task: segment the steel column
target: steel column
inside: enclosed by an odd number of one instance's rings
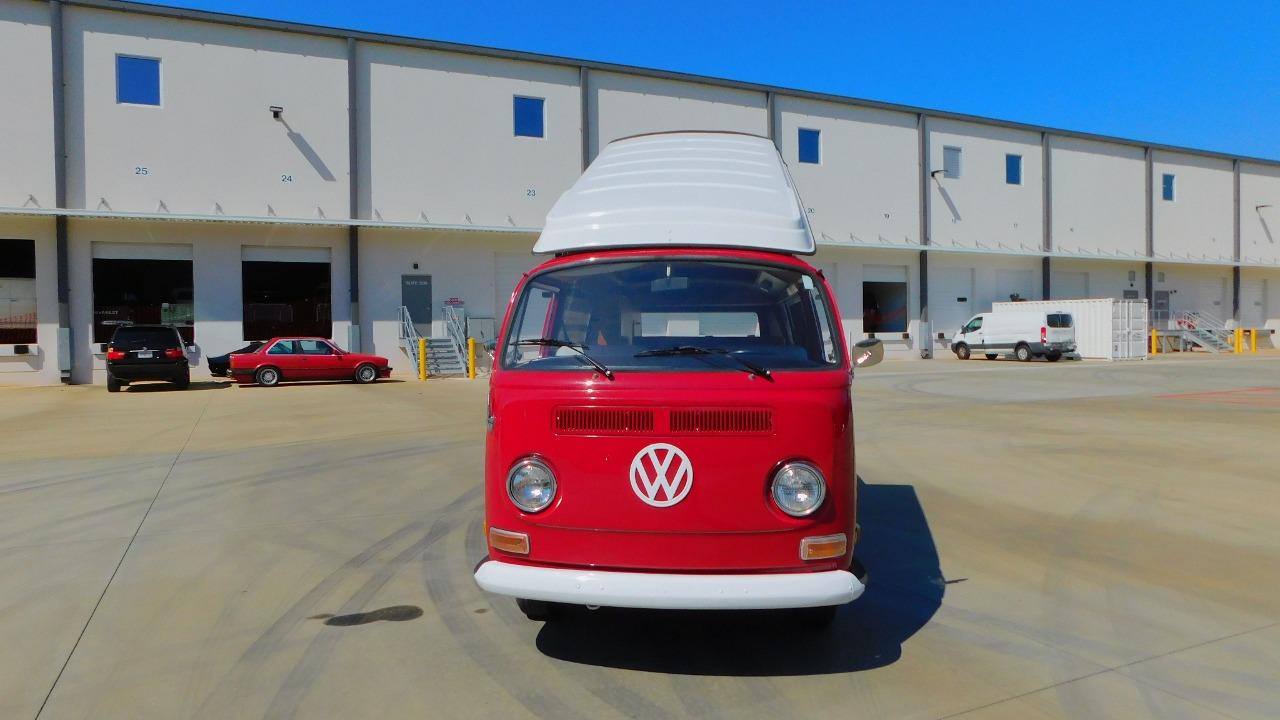
[[[930,197],[928,181],[929,177],[929,148],[927,138],[927,116],[923,113],[918,113],[917,117],[919,188],[919,212],[920,224],[919,228],[920,244],[926,246],[931,243],[930,234]]]
[[[580,95],[581,154],[581,166],[584,171],[591,162],[590,102],[589,81],[589,69],[585,66],[580,66],[579,71]]]
[[[929,297],[928,290],[928,250],[921,250],[919,253],[919,286],[920,322],[928,322],[929,317],[928,314]]]
[[[1236,158],[1232,161],[1233,181],[1233,260],[1234,264],[1232,276],[1233,281],[1232,300],[1232,317],[1235,322],[1240,323],[1241,269],[1241,236],[1240,175],[1240,161]]]
[[[360,168],[359,147],[360,129],[358,111],[358,47],[355,38],[347,37],[348,126],[349,176],[349,218],[356,220],[359,215]],[[359,227],[352,223],[348,228],[349,314],[351,327],[348,339],[348,347],[353,352],[360,352],[363,344],[360,334],[361,318],[359,303],[360,284],[359,279],[360,254],[359,249]]]
[[[767,123],[767,135],[773,142],[777,148],[781,151],[781,145],[779,140],[777,123],[775,115],[776,109],[775,93],[771,91],[765,93],[766,101]]]
[[[1147,164],[1147,258],[1156,258],[1156,235],[1155,212],[1155,189],[1152,185],[1156,183],[1151,155],[1151,146],[1142,152]],[[1151,295],[1148,290],[1147,296],[1148,300]]]
[[[58,0],[50,0],[50,17],[52,60],[53,133],[54,155],[55,205],[59,211],[66,209],[67,200],[65,85],[63,4]],[[70,320],[69,253],[68,219],[64,214],[55,218],[56,252],[56,275],[58,306],[58,355],[62,382],[72,383],[75,355],[73,350],[74,335]]]

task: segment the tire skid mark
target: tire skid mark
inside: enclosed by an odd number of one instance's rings
[[[153,468],[164,468],[165,460],[157,455],[153,460],[142,460],[125,464],[114,465],[104,470],[100,467],[29,478],[24,472],[20,480],[10,483],[0,475],[0,495],[11,495],[26,492],[50,489],[58,486],[88,481],[99,482],[117,475],[123,476],[127,479],[135,476],[138,471]],[[33,461],[14,461],[9,468],[25,464],[37,468],[47,463],[48,459],[42,459]]]
[[[549,658],[544,658],[555,672],[569,682],[578,685],[598,699],[627,717],[652,718],[667,718],[678,717],[675,713],[632,688],[624,686],[606,670],[590,666],[574,666],[575,671],[581,671],[585,677],[580,677],[567,671],[563,664]],[[468,566],[476,563],[488,552],[484,542],[482,517],[475,517],[466,530],[464,545]],[[510,598],[499,597],[489,604],[507,627],[518,630],[531,623]]]
[[[214,671],[213,662],[216,647],[229,635],[221,631],[229,626],[228,623],[237,608],[237,599],[230,599],[223,602],[217,619],[212,625],[212,632],[203,639],[195,669],[189,674],[182,697],[182,707],[187,709],[196,707],[198,698],[202,695],[200,683],[210,678]],[[271,569],[282,552],[276,549],[272,555],[272,562],[264,563],[250,576],[245,578],[245,587],[252,587],[266,577],[271,576]]]
[[[429,548],[423,561],[426,589],[446,628],[455,638],[460,649],[504,692],[535,716],[566,720],[592,717],[569,706],[551,691],[528,679],[528,673],[506,654],[503,645],[488,638],[477,622],[461,609],[458,592],[452,577],[458,566],[457,561],[451,562],[444,543],[437,543]],[[459,518],[450,517],[441,519],[448,524],[450,530],[458,524]]]
[[[343,637],[341,632],[322,631],[309,642],[301,657],[288,674],[275,694],[265,714],[266,718],[293,718],[305,696],[319,676],[327,660]],[[335,614],[342,615],[361,611],[392,578],[414,558],[448,534],[449,526],[444,518],[434,521],[423,537],[382,564],[377,571],[341,605]],[[453,502],[443,510],[448,513],[459,505],[473,500],[476,493],[471,492]]]
[[[326,459],[311,463],[297,463],[271,472],[249,471],[238,477],[224,477],[214,482],[182,489],[183,502],[194,502],[218,495],[230,488],[245,487],[259,487],[283,481],[309,478],[318,468],[331,472],[346,468],[367,468],[373,459],[383,463],[389,459],[408,459],[468,445],[466,441],[450,441],[438,443],[427,443],[407,448],[395,449],[388,448],[373,452],[350,455],[340,460]],[[259,455],[277,452],[281,449],[274,446],[257,452],[239,454],[242,458],[247,455]]]
[[[406,536],[424,528],[424,521],[414,521],[403,526],[366,548],[319,581],[273,622],[242,654],[230,671],[218,683],[192,715],[197,717],[221,714],[222,710],[214,701],[224,698],[240,695],[241,685],[254,680],[257,667],[281,646],[295,627],[304,622],[314,612],[315,606],[348,576],[370,562],[380,553]]]

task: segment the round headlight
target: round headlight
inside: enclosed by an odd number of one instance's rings
[[[811,514],[820,507],[825,497],[826,487],[825,480],[818,468],[808,463],[798,462],[791,462],[782,466],[774,475],[771,494],[778,507],[784,512],[792,516],[801,517]]]
[[[517,462],[508,473],[507,488],[508,494],[513,503],[522,510],[532,513],[541,511],[548,507],[554,499],[557,487],[555,477],[547,465],[535,458],[526,458]]]

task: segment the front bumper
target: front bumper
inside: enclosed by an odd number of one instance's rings
[[[597,606],[697,610],[774,609],[842,605],[859,597],[865,588],[863,582],[846,570],[798,573],[722,574],[674,574],[583,570],[517,565],[490,559],[480,564],[475,571],[475,580],[480,587],[489,592],[533,600]]]

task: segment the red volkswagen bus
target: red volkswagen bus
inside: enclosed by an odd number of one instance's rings
[[[488,558],[475,570],[476,581],[486,591],[513,596],[529,618],[549,619],[561,604],[670,609],[794,609],[807,623],[823,624],[863,591],[865,575],[854,556],[858,527],[850,385],[854,366],[875,364],[883,354],[878,340],[862,341],[849,352],[831,289],[821,273],[798,257],[815,252],[813,237],[787,170],[771,141],[752,135],[687,132],[640,136],[612,142],[555,205],[533,252],[554,256],[524,276],[512,295],[496,348],[490,384],[485,470]]]

